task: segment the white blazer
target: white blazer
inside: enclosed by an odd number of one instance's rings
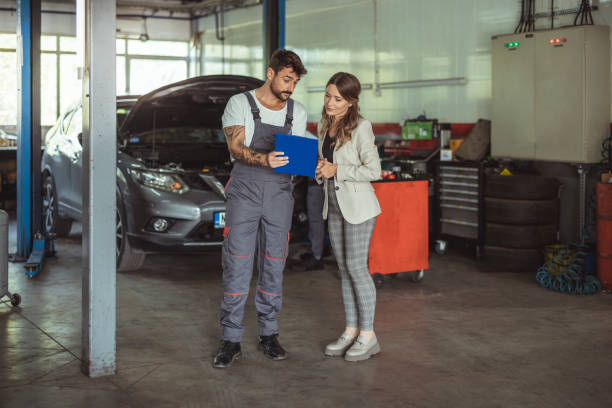
[[[371,123],[367,120],[362,118],[351,134],[351,139],[339,148],[335,145],[334,152],[334,163],[338,165],[337,172],[334,178],[336,189],[336,194],[340,209],[345,220],[352,224],[359,224],[381,213],[380,206],[370,181],[381,179],[381,167]],[[328,183],[324,183],[325,198],[323,210],[323,217],[327,220],[328,208]],[[319,158],[323,160],[322,149],[324,135],[320,135],[321,122],[318,126],[319,142],[318,146]],[[324,181],[318,180],[319,184]]]

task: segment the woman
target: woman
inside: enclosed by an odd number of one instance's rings
[[[333,75],[327,83],[321,122],[318,129],[319,139],[319,159],[315,176],[324,183],[325,198],[323,215],[328,221],[330,238],[342,279],[342,293],[346,316],[346,327],[340,338],[326,347],[325,354],[329,356],[344,356],[347,361],[364,361],[381,350],[373,329],[376,295],[376,291],[367,266],[370,239],[380,207],[370,182],[381,178],[381,167],[371,123],[360,116],[358,103],[361,86],[358,79],[352,74],[340,72]]]

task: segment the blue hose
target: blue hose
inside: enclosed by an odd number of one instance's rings
[[[601,291],[602,287],[600,282],[594,275],[586,274],[584,266],[589,247],[582,242],[578,244],[573,243],[560,250],[537,270],[536,275],[536,281],[545,288],[554,290],[561,293],[583,295],[597,294]],[[571,258],[571,262],[567,261]]]

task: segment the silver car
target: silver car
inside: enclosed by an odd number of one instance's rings
[[[141,97],[123,97],[117,99],[117,224],[117,267],[121,272],[141,268],[147,253],[184,251],[195,252],[222,245],[225,222],[225,205],[224,184],[229,178],[231,165],[225,139],[221,129],[221,117],[227,101],[232,95],[261,86],[262,81],[250,77],[221,75],[197,77],[165,86]],[[55,232],[59,237],[69,235],[72,220],[82,220],[82,109],[78,104],[63,114],[46,135],[42,164],[43,224],[47,232]]]

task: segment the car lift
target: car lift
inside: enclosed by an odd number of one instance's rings
[[[49,233],[46,237],[38,231],[34,238],[32,251],[24,266],[27,269],[26,276],[31,277],[38,275],[42,269],[43,263],[45,257],[52,257],[56,254],[54,241],[56,237],[55,233]]]
[[[54,243],[55,235],[46,237],[40,233],[42,224],[41,168],[40,170],[41,152],[40,99],[40,45],[41,23],[41,0],[22,0],[17,7],[17,33],[20,43],[22,63],[19,72],[19,99],[17,163],[17,252],[9,259],[14,262],[25,262],[26,276],[33,277],[41,271],[44,257],[55,252]]]

